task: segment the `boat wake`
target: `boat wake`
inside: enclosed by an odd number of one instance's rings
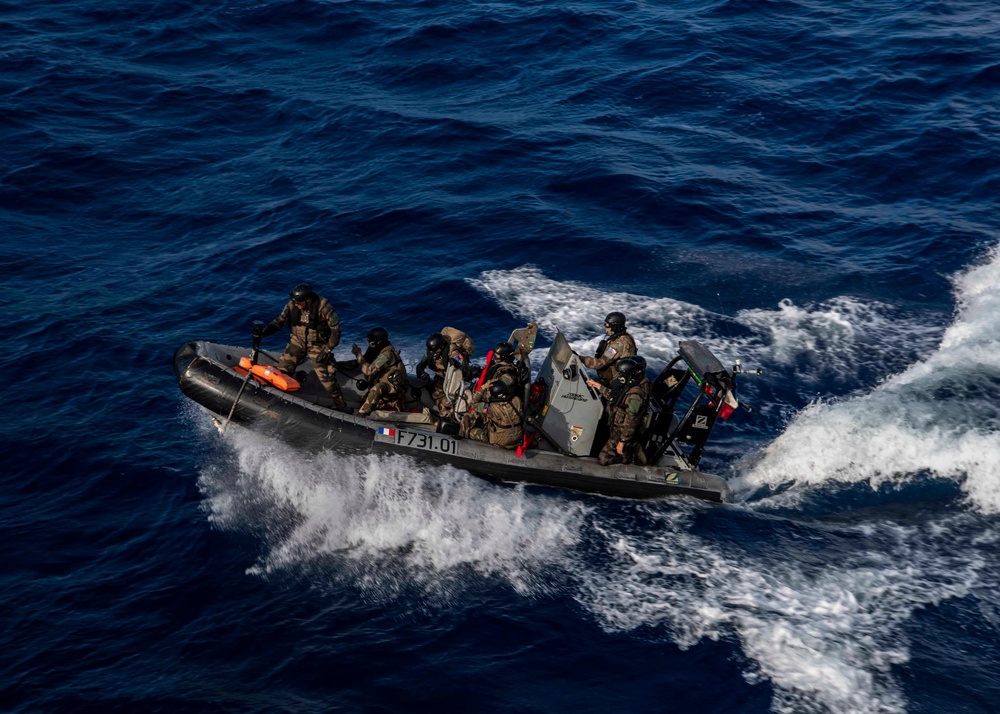
[[[776,488],[786,484],[813,485],[868,482],[873,488],[885,484],[899,485],[916,479],[939,478],[956,482],[964,492],[969,506],[986,514],[1000,513],[1000,294],[1000,250],[994,249],[984,262],[956,276],[953,282],[958,308],[952,324],[944,331],[936,350],[865,394],[842,400],[817,401],[801,412],[771,444],[750,461],[735,489]],[[786,491],[785,500],[802,496],[798,490]]]
[[[551,338],[560,329],[581,354],[593,350],[604,336],[600,330],[605,315],[613,309],[626,313],[630,332],[652,368],[660,368],[673,357],[680,340],[697,339],[724,359],[742,358],[751,363],[790,372],[798,382],[807,382],[815,395],[815,382],[831,377],[842,383],[856,383],[859,375],[872,368],[883,374],[887,363],[905,366],[917,355],[930,351],[941,333],[920,320],[901,318],[891,306],[841,295],[816,305],[798,306],[785,299],[774,310],[747,309],[730,316],[667,297],[653,297],[605,290],[573,282],[561,282],[548,278],[537,267],[525,266],[512,270],[486,271],[469,282],[520,320],[534,320],[543,334]]]
[[[203,470],[200,480],[210,521],[221,530],[252,534],[263,551],[247,572],[258,577],[304,577],[318,589],[352,589],[365,601],[420,608],[465,608],[500,585],[526,598],[570,596],[608,632],[656,632],[685,650],[705,640],[731,641],[745,659],[744,675],[751,682],[768,682],[774,690],[774,711],[904,712],[907,705],[891,669],[911,657],[907,631],[915,612],[945,601],[996,589],[998,576],[990,564],[997,537],[969,512],[932,522],[901,524],[877,518],[855,523],[806,523],[754,512],[744,506],[718,507],[691,500],[639,502],[539,494],[484,482],[454,469],[437,469],[402,458],[346,457],[328,454],[313,458],[235,426],[222,438],[227,451]]]
[[[478,589],[505,586],[524,596],[571,595],[606,631],[659,633],[685,650],[709,639],[731,642],[745,660],[746,679],[772,685],[774,711],[904,712],[908,705],[893,668],[910,659],[915,616],[945,601],[974,597],[982,607],[1000,610],[984,593],[996,592],[1000,577],[993,562],[998,539],[989,515],[1000,511],[998,425],[1000,366],[995,335],[1000,312],[1000,257],[995,251],[986,262],[955,277],[958,312],[950,327],[938,329],[896,323],[882,347],[921,356],[867,391],[828,396],[798,413],[780,435],[739,468],[738,485],[749,499],[734,507],[716,507],[689,500],[635,502],[546,494],[486,483],[453,469],[428,467],[400,458],[309,456],[236,427],[219,438],[201,413],[199,422],[223,448],[199,477],[210,519],[220,529],[252,533],[261,541],[262,554],[247,572],[266,579],[285,572],[304,574],[319,586],[355,587],[368,600],[407,603],[415,591],[420,602],[452,607]],[[809,310],[783,303],[776,311],[745,311],[731,319],[674,301],[608,293],[580,285],[555,284],[534,268],[484,273],[476,284],[519,318],[533,317],[549,335],[557,328],[587,346],[609,305],[627,312],[645,353],[663,360],[679,339],[694,337],[735,347],[731,355],[792,370],[823,335],[832,348],[814,356],[819,368],[842,372],[890,327],[892,309],[843,298]],[[820,518],[795,507],[803,493],[846,484],[899,484],[930,474],[961,484],[969,510],[879,509]],[[721,333],[739,327],[737,343]]]

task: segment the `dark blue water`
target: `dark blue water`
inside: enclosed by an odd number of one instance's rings
[[[213,3],[52,1],[0,3],[0,299],[7,382],[2,424],[0,710],[14,712],[422,712],[994,712],[1000,692],[1000,259],[995,199],[1000,191],[1000,13],[992,2],[746,2],[274,2]],[[447,324],[467,330],[484,350],[529,319],[539,322],[546,344],[560,328],[581,352],[595,348],[605,313],[622,310],[652,368],[663,366],[680,339],[699,338],[726,360],[765,369],[741,394],[756,409],[722,426],[702,466],[731,480],[738,502],[723,508],[689,500],[634,502],[485,483],[463,472],[391,460],[302,453],[235,427],[221,437],[206,413],[179,394],[170,355],[190,338],[248,344],[250,320],[274,317],[294,284],[307,279],[337,307],[348,345],[381,323],[412,366],[427,334]]]

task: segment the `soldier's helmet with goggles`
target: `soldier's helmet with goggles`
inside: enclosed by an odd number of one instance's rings
[[[640,365],[636,357],[628,357],[620,360],[615,364],[615,380],[622,385],[630,385],[635,383],[640,380],[644,370],[640,370]]]
[[[448,342],[441,333],[433,333],[428,338],[426,342],[426,346],[429,352],[434,353],[442,353],[448,346]]]
[[[605,317],[604,325],[610,332],[613,335],[619,334],[625,332],[626,328],[626,319],[623,313],[615,311],[616,312],[611,312]]]
[[[490,386],[490,402],[502,402],[509,401],[513,396],[506,383],[502,380],[498,380]]]
[[[290,293],[290,299],[294,302],[303,302],[316,296],[310,284],[306,283],[300,283],[294,287]]]
[[[494,347],[493,354],[493,358],[502,362],[513,362],[515,352],[513,346],[507,342],[501,342]]]
[[[381,327],[375,327],[370,330],[367,335],[367,338],[370,348],[379,348],[385,346],[389,341],[389,336],[387,331]]]

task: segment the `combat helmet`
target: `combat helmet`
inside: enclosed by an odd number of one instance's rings
[[[620,312],[614,311],[607,314],[603,325],[609,330],[611,335],[617,335],[626,332],[626,319],[624,314]]]
[[[448,341],[441,333],[435,332],[429,336],[426,342],[426,346],[429,353],[436,354],[443,352],[448,346]]]
[[[300,283],[291,290],[289,294],[290,299],[294,302],[304,301],[315,297],[315,294],[310,284],[306,283]]]
[[[619,384],[625,386],[633,384],[640,380],[643,374],[638,361],[637,357],[628,357],[620,360],[615,363],[615,381]]]
[[[387,331],[382,327],[375,327],[370,330],[367,335],[368,344],[370,348],[383,348],[389,341],[389,336]]]
[[[507,342],[501,342],[494,347],[493,354],[493,358],[502,362],[513,362],[515,352],[513,346]]]
[[[511,400],[513,395],[505,382],[501,379],[494,382],[490,387],[490,402],[506,402]]]

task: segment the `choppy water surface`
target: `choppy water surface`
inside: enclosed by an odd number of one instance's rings
[[[4,711],[386,711],[993,712],[1000,691],[998,519],[1000,512],[1000,253],[996,222],[1000,17],[992,3],[500,3],[262,2],[222,5],[81,2],[0,3],[0,211],[8,409],[1,426],[4,571],[0,706]],[[468,331],[483,351],[529,319],[540,324],[543,348],[560,329],[581,353],[596,347],[604,314],[621,309],[652,368],[663,367],[681,339],[699,338],[722,358],[766,371],[742,385],[753,411],[721,427],[703,465],[731,481],[737,502],[725,508],[688,500],[635,502],[482,482],[463,471],[389,459],[303,453],[236,427],[220,437],[204,410],[181,397],[170,368],[171,352],[190,338],[247,343],[251,319],[271,319],[298,281],[309,280],[336,305],[348,345],[381,323],[412,366],[428,333],[450,323]]]

